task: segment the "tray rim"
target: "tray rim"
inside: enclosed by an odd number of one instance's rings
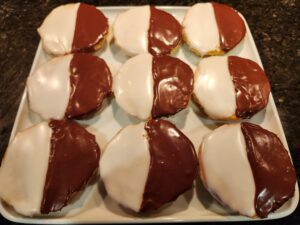
[[[174,223],[191,222],[235,222],[258,221],[274,220],[286,217],[293,213],[296,209],[299,203],[299,188],[298,183],[296,180],[295,191],[293,198],[296,198],[290,208],[283,213],[276,215],[276,212],[271,214],[274,217],[262,218],[250,218],[242,216],[235,216],[229,215],[215,220],[207,219],[211,217],[204,217],[204,220],[194,219],[187,220],[181,219],[177,219],[147,218],[145,219],[136,217],[130,220],[83,220],[77,221],[70,218],[59,217],[57,218],[44,218],[24,217],[20,215],[17,217],[9,213],[5,208],[2,201],[0,199],[0,214],[6,219],[13,222],[31,224],[41,223],[44,224],[86,224],[95,223],[102,224],[106,223],[110,224],[115,223],[125,224],[134,223],[169,223],[176,222]],[[23,110],[26,103],[27,93],[27,88],[25,86],[17,112],[11,133],[8,144],[10,143],[16,134]],[[288,143],[284,131],[278,112],[273,96],[271,91],[269,98],[269,103],[274,111],[274,117],[278,123],[279,133],[283,138],[282,142],[286,146],[292,162],[293,163]],[[247,34],[249,37],[250,44],[253,48],[255,57],[258,59],[258,64],[264,69],[261,59],[252,34],[248,24],[244,16],[239,12],[238,12],[244,21],[248,31]],[[141,5],[128,5],[126,6],[95,6],[101,10],[124,10]],[[155,5],[157,8],[165,10],[186,10],[192,6]],[[41,41],[39,41],[38,47],[37,47],[32,65],[27,77],[32,73],[38,61],[38,52],[43,51]]]

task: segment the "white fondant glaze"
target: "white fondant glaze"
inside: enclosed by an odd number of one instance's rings
[[[60,6],[51,11],[49,15],[45,19],[42,24],[38,29],[38,32],[40,35],[44,49],[48,52],[55,55],[63,55],[71,52],[76,23],[77,13],[80,3],[76,3],[74,4],[68,4]]]
[[[47,122],[43,122],[39,124],[18,133],[8,147],[4,156],[0,170],[0,197],[15,209],[20,214],[28,216],[36,215],[40,214],[41,202],[42,202],[44,186],[48,167],[48,163],[50,152],[50,142],[52,131]]]
[[[65,56],[57,57],[43,64],[29,77],[27,82],[27,86],[29,101],[30,108],[35,112],[39,114],[43,119],[60,119],[64,118],[65,112],[68,105],[70,94],[71,89],[70,84],[70,62],[72,59],[73,55],[67,55]]]
[[[240,213],[240,214],[252,217],[256,215],[254,203],[255,197],[255,182],[247,155],[245,141],[240,124],[234,124],[230,125],[223,125],[204,137],[200,154],[201,160],[200,160],[202,171],[204,174],[205,180],[204,182],[213,195],[215,194],[220,200],[234,210]]]
[[[143,195],[149,171],[150,163],[150,155],[147,137],[147,134],[144,128],[145,124],[141,123],[136,125],[131,125],[124,128],[109,142],[100,160],[100,174],[109,195],[117,202],[137,212],[139,211],[143,200]]]
[[[228,56],[213,56],[211,57],[202,59],[198,65],[195,74],[194,94],[208,116],[214,119],[226,119],[230,117],[235,115],[236,105],[236,101],[235,90],[231,75],[230,74],[228,66]]]
[[[213,7],[211,3],[199,3],[192,6],[187,12],[183,21],[183,32],[188,44],[191,48],[195,50],[203,56],[207,54],[208,52],[218,50],[216,51],[220,51],[220,46],[219,33]]]
[[[119,106],[125,110],[128,113],[141,119],[148,119],[151,115],[151,110],[152,108],[154,95],[153,90],[153,82],[154,84],[152,73],[152,55],[147,53],[145,54],[141,54],[132,58],[125,62],[115,77],[114,76],[113,88],[116,100]]]
[[[150,6],[140,6],[134,7],[119,15],[115,21],[113,25],[113,31],[116,44],[124,50],[128,55],[133,56],[139,54],[148,52],[148,32],[150,25]]]

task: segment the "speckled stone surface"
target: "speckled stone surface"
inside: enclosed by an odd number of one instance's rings
[[[252,0],[243,1],[238,0],[234,1],[218,1],[231,5],[243,14],[249,25],[253,35],[263,63],[266,72],[270,79],[273,94],[284,129],[297,173],[299,183],[300,171],[300,51],[300,35],[299,31],[300,17],[300,1],[296,0],[275,0],[277,1],[266,0],[262,1]],[[69,1],[58,0],[54,1],[2,0],[0,4],[0,139],[0,156],[2,156],[7,146],[10,134],[25,85],[26,80],[38,45],[39,39],[36,29],[41,23],[45,16],[54,8]],[[191,5],[198,1],[185,1],[181,0],[165,1],[145,1],[141,0],[129,1],[108,0],[104,1],[84,1],[91,4],[107,6],[110,5],[132,5],[143,4],[164,5]],[[272,221],[240,223],[243,224],[261,224],[300,225],[300,209],[299,205],[295,212],[286,218]],[[0,224],[14,224],[7,221],[0,215]]]

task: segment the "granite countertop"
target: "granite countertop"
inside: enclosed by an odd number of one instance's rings
[[[242,13],[246,19],[249,25],[253,35],[263,63],[264,68],[270,79],[273,96],[275,100],[290,149],[293,161],[297,171],[298,183],[300,175],[300,78],[300,36],[299,29],[300,19],[299,15],[300,9],[300,4],[295,0],[279,0],[275,1],[263,0],[259,1],[255,0],[241,1],[237,0],[219,1],[232,6]],[[6,1],[1,1],[0,8],[0,139],[0,159],[5,151],[21,98],[25,85],[26,80],[38,45],[39,39],[36,29],[41,23],[44,18],[52,9],[61,4],[69,2],[61,0],[53,1],[8,0]],[[198,1],[185,1],[181,0],[169,1],[145,1],[141,0],[117,1],[107,1],[86,1],[87,3],[106,6],[111,5],[129,5],[143,4],[164,5],[191,5]],[[300,224],[300,207],[298,206],[295,212],[286,218],[272,221],[256,222],[251,222],[251,224],[278,224],[282,225],[286,224],[293,225]],[[0,223],[12,224],[0,216]]]

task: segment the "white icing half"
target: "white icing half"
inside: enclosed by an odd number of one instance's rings
[[[219,31],[216,20],[213,7],[211,3],[199,3],[192,6],[187,12],[183,21],[183,32],[189,46],[196,51],[202,55],[200,56],[206,55],[208,52],[216,50],[220,51]]]
[[[139,123],[141,124],[128,126],[120,131],[110,142],[107,146],[100,160],[100,174],[109,195],[116,201],[124,206],[129,208],[137,212],[139,211],[143,200],[143,195],[149,171],[150,163],[150,155],[148,143],[146,135],[147,134],[144,128],[145,124],[143,123]]]
[[[38,29],[38,33],[40,34],[43,46],[46,51],[52,54],[57,55],[63,55],[71,52],[76,23],[77,13],[80,3],[74,4],[68,4],[60,6],[51,11],[49,15],[45,19],[42,24]]]
[[[60,119],[64,118],[65,112],[67,108],[69,100],[71,88],[70,85],[70,62],[72,59],[73,55],[67,55],[65,56],[57,57],[43,64],[28,78],[27,85],[28,94],[30,107],[33,111],[37,113],[44,119]]]
[[[235,90],[233,82],[229,71],[228,64],[228,56],[215,56],[211,57],[202,59],[198,65],[195,73],[194,92],[196,97],[206,113],[213,119],[226,119],[234,115],[235,115],[236,105],[236,101]]]
[[[235,124],[233,125],[224,125],[218,128],[211,133],[204,137],[202,144],[201,157],[201,167],[205,177],[205,183],[208,188],[213,194],[217,195],[220,200],[234,210],[243,215],[250,216],[256,216],[254,204],[255,196],[255,183],[249,161],[247,156],[245,140],[241,130],[240,124]]]
[[[152,73],[152,55],[147,53],[145,54],[141,54],[130,59],[123,64],[118,73],[114,78],[113,87],[114,92],[116,101],[120,107],[130,114],[137,117],[141,119],[148,119],[151,115],[151,110],[152,108],[154,95],[153,90],[153,82],[154,84]]]
[[[116,44],[124,50],[127,54],[131,56],[136,55],[142,53],[148,53],[148,32],[150,25],[150,6],[140,6],[134,7],[123,13],[118,16],[113,25],[113,31]]]
[[[50,151],[50,141],[52,133],[52,129],[49,127],[47,122],[42,122],[42,123],[18,133],[7,149],[0,169],[0,198],[2,199],[10,205],[19,213],[23,215],[30,216],[40,214],[41,202],[42,202],[44,186],[48,167],[48,162]]]

